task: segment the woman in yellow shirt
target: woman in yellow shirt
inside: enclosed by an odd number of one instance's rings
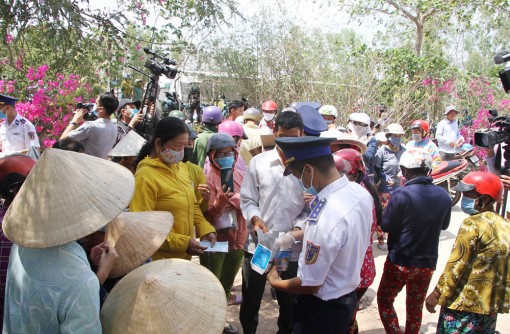
[[[510,290],[508,286],[510,281],[510,222],[494,212],[493,203],[500,200],[503,187],[501,180],[494,174],[487,172],[471,172],[464,177],[454,190],[463,192],[462,210],[470,216],[464,220],[460,228],[448,262],[435,289],[426,299],[426,306],[428,311],[434,313],[436,304],[442,305],[438,322],[437,333],[495,333],[497,313],[509,313]]]
[[[165,117],[158,122],[152,140],[144,145],[139,154],[139,161],[135,175],[135,192],[129,210],[134,212],[139,211],[170,211],[174,217],[174,225],[166,241],[153,256],[155,260],[165,258],[176,258],[191,259],[191,255],[201,255],[206,248],[200,245],[194,238],[195,230],[201,239],[209,240],[213,245],[216,240],[216,232],[213,226],[204,218],[196,198],[191,178],[188,169],[182,161],[184,154],[184,149],[188,141],[189,132],[184,122],[174,117]]]

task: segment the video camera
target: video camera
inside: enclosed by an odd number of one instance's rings
[[[474,137],[475,145],[480,147],[487,148],[491,148],[498,144],[506,142],[510,142],[510,116],[498,116],[498,111],[495,109],[490,109],[489,112],[491,116],[489,119],[490,124],[489,128],[496,127],[500,128],[497,131],[491,130],[480,132],[475,132]]]
[[[88,112],[83,115],[83,119],[87,121],[93,121],[97,119],[97,115],[95,115],[92,111],[95,105],[94,103],[84,103],[78,102],[76,105],[76,109],[86,109],[87,111]]]
[[[177,62],[166,57],[162,57],[153,51],[148,48],[143,48],[145,53],[153,56],[153,59],[147,59],[144,65],[145,68],[149,69],[154,76],[158,77],[164,75],[170,79],[174,79],[178,72],[177,67],[176,69]],[[159,58],[163,60],[163,63],[156,61],[156,58]]]

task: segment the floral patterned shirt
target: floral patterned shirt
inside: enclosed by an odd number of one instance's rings
[[[439,304],[450,309],[481,314],[508,313],[510,296],[510,222],[493,212],[487,212],[475,215],[465,218],[460,228],[449,259],[436,288],[441,294]]]

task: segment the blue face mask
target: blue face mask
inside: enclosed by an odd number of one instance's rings
[[[304,191],[314,196],[315,196],[319,193],[317,191],[313,186],[313,175],[312,173],[311,182],[311,186],[308,188],[305,187],[303,182],[302,179],[304,171],[304,167],[300,179],[298,179]]]
[[[388,139],[389,143],[395,147],[399,147],[401,145],[402,139],[401,137],[396,137],[390,136]]]
[[[222,169],[225,168],[232,168],[234,164],[235,158],[236,157],[225,157],[221,158],[217,158],[215,159],[218,164]]]
[[[469,198],[465,196],[463,196],[461,202],[461,208],[463,212],[469,215],[474,215],[480,213],[474,208],[475,200],[476,199]]]
[[[131,118],[135,116],[137,114],[139,110],[137,109],[131,109]]]

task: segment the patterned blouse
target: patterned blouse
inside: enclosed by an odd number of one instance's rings
[[[486,212],[481,214],[474,215],[465,219],[460,228],[449,259],[436,288],[441,295],[439,304],[450,309],[481,314],[509,313],[510,285],[510,222],[493,212]]]

